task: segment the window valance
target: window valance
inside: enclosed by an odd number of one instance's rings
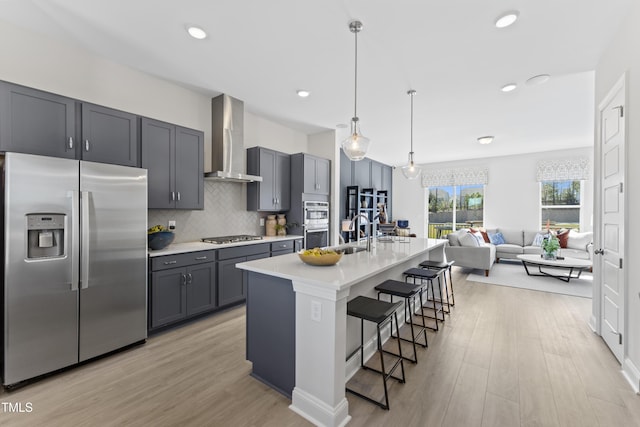
[[[550,181],[573,180],[584,180],[589,178],[590,174],[590,166],[589,159],[585,157],[579,157],[581,158],[565,159],[559,159],[545,160],[538,162],[537,169],[537,173],[536,177],[537,181]]]
[[[422,187],[430,187],[454,185],[469,185],[488,184],[488,169],[482,168],[459,168],[437,169],[429,169],[425,168],[422,172]]]

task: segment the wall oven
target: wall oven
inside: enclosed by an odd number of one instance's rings
[[[326,247],[329,243],[329,203],[321,201],[304,201],[303,208],[303,226],[304,248],[309,249],[317,247]]]

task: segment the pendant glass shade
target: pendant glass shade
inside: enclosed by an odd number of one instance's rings
[[[421,172],[421,168],[415,165],[413,159],[413,152],[409,152],[409,159],[407,164],[401,168],[403,174],[406,178],[411,180],[416,179],[420,176]]]
[[[351,129],[351,133],[341,144],[342,149],[348,158],[352,161],[360,161],[365,157],[369,147],[370,141],[369,139],[361,134],[357,123],[357,119],[352,121]]]

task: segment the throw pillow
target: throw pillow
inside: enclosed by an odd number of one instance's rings
[[[478,247],[480,246],[475,236],[471,233],[466,233],[460,236],[459,237],[459,241],[461,246],[466,247]]]
[[[556,237],[559,239],[560,247],[561,248],[567,248],[568,241],[569,237],[569,230],[561,230],[556,233]]]
[[[476,232],[471,233],[476,239],[478,243],[478,246],[483,246],[484,244],[484,240],[480,232],[478,231]]]
[[[489,234],[490,242],[491,243],[495,245],[505,244],[504,236],[499,232],[498,232],[494,234]]]
[[[581,233],[573,231],[575,230],[570,230],[568,239],[567,244],[567,248],[572,249],[587,250],[587,246],[592,242],[593,236],[593,232],[587,232]]]
[[[490,243],[490,240],[487,231],[483,228],[476,229],[472,228],[470,229],[474,234],[478,232],[481,234],[481,235],[485,243]]]
[[[541,246],[543,240],[545,236],[545,234],[539,233],[537,233],[534,238],[532,244],[532,246]]]

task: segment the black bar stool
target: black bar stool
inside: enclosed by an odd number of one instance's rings
[[[377,401],[346,386],[346,391],[377,405],[384,409],[389,410],[389,405],[387,383],[388,378],[392,377],[401,383],[405,383],[405,377],[402,353],[399,339],[398,342],[398,354],[383,350],[380,329],[390,321],[393,328],[393,321],[395,318],[396,333],[399,337],[399,331],[396,311],[402,304],[402,302],[391,303],[363,296],[359,296],[347,302],[347,314],[360,319],[361,323],[361,344],[347,359],[351,358],[356,352],[360,352],[360,363],[361,368],[379,373],[382,376],[384,389],[384,403]],[[377,348],[380,356],[381,370],[365,366],[363,353],[364,345],[363,338],[364,320],[376,323],[377,331]],[[387,374],[385,367],[383,353],[390,354],[397,357],[397,359]],[[403,376],[399,378],[392,375],[399,365]]]
[[[443,274],[444,281],[445,285],[445,289],[447,294],[447,300],[450,294],[451,299],[450,302],[450,306],[455,306],[454,290],[452,278],[452,266],[455,262],[455,260],[444,262],[438,261],[434,261],[426,260],[419,264],[421,268],[438,270],[440,269],[444,269],[449,272],[449,277],[448,286],[447,281],[446,274]],[[451,289],[449,294],[448,287],[449,285]]]
[[[428,346],[426,332],[426,326],[424,318],[424,312],[422,300],[421,285],[413,285],[399,281],[390,279],[383,282],[375,287],[378,292],[378,301],[381,294],[386,294],[390,296],[390,301],[393,302],[393,296],[404,298],[404,310],[405,322],[411,330],[411,339],[403,338],[399,336],[394,337],[413,344],[413,359],[402,355],[404,359],[417,364],[417,355],[416,346],[417,340],[422,334],[424,337],[424,344],[420,343],[425,348]],[[420,305],[422,324],[414,323],[413,318],[414,311],[411,308],[411,300],[415,301],[415,296],[418,296]],[[414,326],[418,326],[418,333],[415,335]]]
[[[444,312],[442,309],[442,303],[438,308],[438,304],[435,298],[435,294],[433,284],[433,280],[437,278],[438,280],[439,294],[442,295],[440,276],[433,271],[420,268],[411,268],[403,272],[405,276],[405,282],[407,282],[410,277],[415,285],[416,283],[416,279],[420,279],[420,286],[424,285],[425,280],[427,282],[426,285],[427,301],[432,301],[432,307],[425,306],[425,308],[433,309],[433,316],[426,315],[424,316],[435,320],[435,327],[427,326],[430,330],[439,331],[438,320],[445,321]],[[432,299],[429,299],[429,288],[431,291]],[[438,313],[441,313],[442,317],[438,317]],[[422,292],[424,288],[420,290]]]

